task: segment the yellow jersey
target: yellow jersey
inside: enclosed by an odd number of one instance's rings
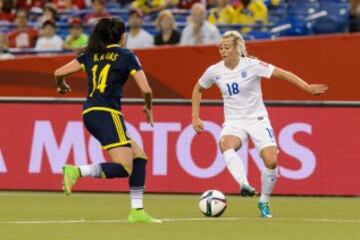
[[[237,24],[252,24],[259,23],[267,24],[268,22],[268,11],[266,6],[262,0],[254,0],[245,8],[244,6],[240,5],[235,11],[234,23]],[[250,28],[243,28],[241,31],[246,32],[250,31]]]
[[[230,5],[228,5],[221,9],[219,8],[214,8],[210,9],[209,15],[208,17],[208,21],[213,24],[230,24],[234,23],[235,12],[236,12],[234,8]]]
[[[148,13],[150,9],[155,8],[162,7],[166,6],[166,0],[135,0],[132,4],[132,8],[140,9],[140,10],[146,14]]]

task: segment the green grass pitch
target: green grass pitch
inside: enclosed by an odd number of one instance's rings
[[[198,210],[198,195],[191,195],[147,194],[145,201],[146,210],[155,217],[165,220],[162,224],[130,224],[126,222],[129,206],[128,194],[102,193],[75,193],[68,198],[61,193],[33,192],[0,192],[0,239],[5,240],[15,239],[20,240],[65,239],[78,240],[109,240],[113,239],[120,240],[147,240],[206,239],[227,240],[238,239],[255,240],[259,239],[276,240],[309,240],[313,239],[320,240],[345,240],[360,239],[360,198],[291,197],[273,197],[271,204],[274,219],[260,219],[256,205],[257,198],[245,199],[238,196],[227,196],[228,208],[223,216],[219,218],[205,218]]]

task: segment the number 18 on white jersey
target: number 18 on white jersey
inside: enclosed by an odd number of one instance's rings
[[[249,58],[241,58],[239,64],[232,70],[231,70],[225,66],[224,61],[221,61],[209,67],[201,77],[199,83],[201,87],[206,89],[210,87],[214,84],[218,86],[222,94],[224,101],[224,107],[225,121],[247,119],[252,120],[262,116],[266,118],[268,114],[262,99],[261,82],[261,77],[270,78],[275,68],[273,65],[263,62],[257,59]]]

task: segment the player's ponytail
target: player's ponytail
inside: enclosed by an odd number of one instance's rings
[[[232,38],[234,39],[234,43],[239,52],[239,54],[243,57],[247,57],[249,56],[247,52],[246,45],[245,47],[245,42],[242,35],[237,31],[226,31],[222,36],[222,38]]]
[[[115,44],[119,44],[121,38],[125,32],[125,25],[123,21],[118,18],[104,18],[99,20],[95,26],[89,38],[88,44],[86,48],[84,49],[83,53],[105,53],[107,50],[107,45]]]

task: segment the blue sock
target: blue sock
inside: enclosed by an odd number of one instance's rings
[[[100,163],[101,171],[102,169],[101,176],[103,178],[117,178],[128,177],[130,173],[130,171],[120,164],[111,162],[112,163],[108,162],[104,163]]]
[[[143,158],[135,158],[133,161],[133,170],[129,179],[129,184],[130,188],[133,187],[140,187],[144,188],[145,182],[146,173],[146,169],[147,159]]]
[[[133,161],[133,170],[131,175],[129,179],[130,192],[131,204],[131,208],[134,209],[142,209],[143,207],[143,196],[145,183],[147,158],[135,158]]]

